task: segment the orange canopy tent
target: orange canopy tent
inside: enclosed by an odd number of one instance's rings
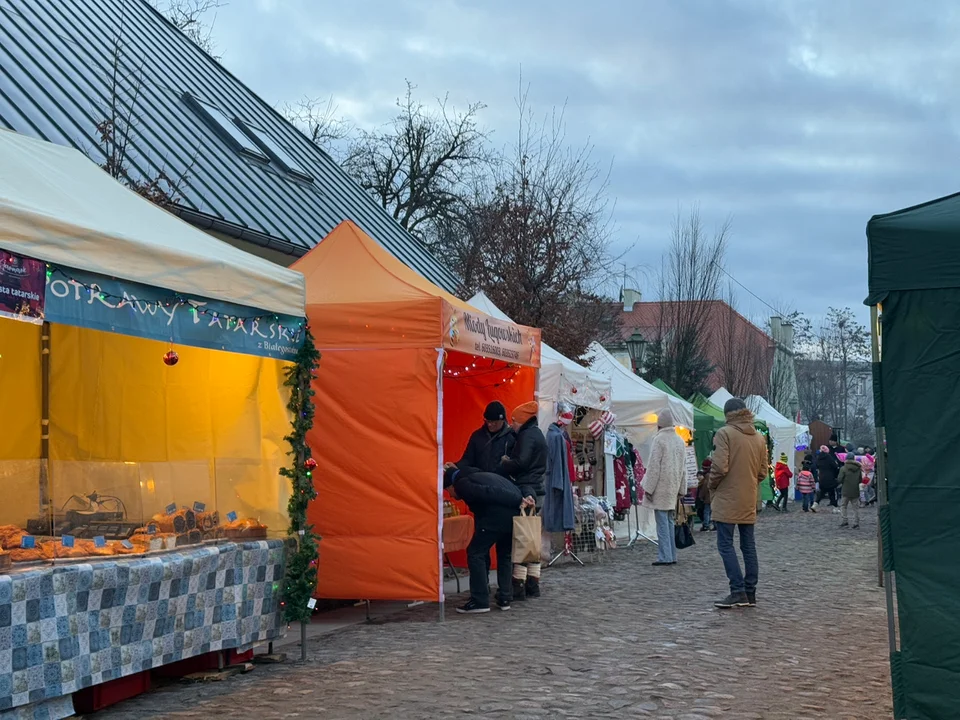
[[[401,263],[350,221],[343,222],[292,267],[306,277],[308,320],[323,358],[315,382],[316,421],[308,439],[319,465],[314,473],[318,494],[307,515],[321,536],[318,598],[442,601],[443,461],[457,461],[471,432],[481,424],[483,407],[492,400],[500,400],[508,409],[533,399],[540,360],[540,331],[487,316],[434,285]]]

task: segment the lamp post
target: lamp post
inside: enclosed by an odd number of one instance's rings
[[[639,330],[635,330],[625,342],[633,367],[634,374],[641,375],[643,368],[643,363],[647,342]]]

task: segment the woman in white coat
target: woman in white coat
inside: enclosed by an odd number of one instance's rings
[[[658,540],[658,556],[653,566],[664,566],[676,564],[675,523],[675,511],[677,502],[686,492],[685,444],[676,431],[672,413],[666,409],[658,415],[658,432],[654,439],[646,474],[641,484],[644,492],[643,505],[652,508],[655,514]]]

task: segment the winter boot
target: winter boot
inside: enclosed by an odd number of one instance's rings
[[[524,601],[526,598],[526,585],[525,581],[514,578],[513,581],[513,596],[512,601],[517,602]]]
[[[531,599],[539,598],[541,594],[539,578],[528,577],[525,586],[526,598],[533,598]]]

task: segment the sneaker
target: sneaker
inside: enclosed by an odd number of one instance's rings
[[[842,521],[839,527],[841,528],[845,528],[849,526],[848,522],[844,521],[843,523]]]
[[[818,503],[816,502],[814,502],[811,507],[812,512],[816,512],[816,511],[818,507]]]
[[[811,512],[813,513],[817,513],[817,506],[815,503],[810,509]]]
[[[750,607],[756,607],[756,592],[746,592],[747,600],[747,605]]]
[[[498,599],[497,604],[498,608],[502,611],[509,611],[511,608],[511,600]]]
[[[851,529],[857,529],[859,528],[859,524],[855,524],[851,526]]]
[[[744,593],[739,593],[735,594],[731,593],[725,599],[715,602],[714,606],[719,609],[729,609],[749,606],[749,601],[747,595]]]
[[[478,614],[491,612],[489,606],[481,605],[472,598],[462,606],[457,608],[456,612],[460,614]]]

